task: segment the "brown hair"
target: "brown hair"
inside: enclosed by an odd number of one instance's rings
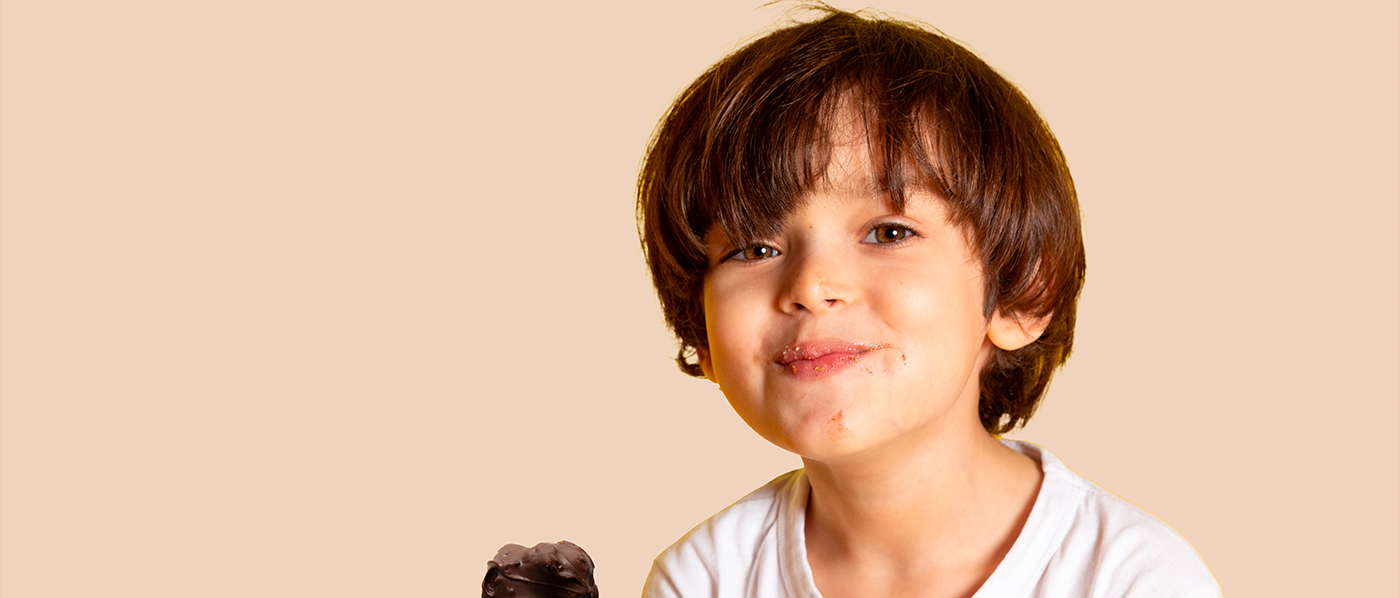
[[[1040,339],[1014,352],[998,349],[980,377],[979,418],[988,431],[1001,434],[1029,420],[1055,371],[1071,352],[1077,299],[1083,284],[1085,264],[1077,200],[1065,159],[1051,131],[1019,90],[966,48],[936,32],[914,24],[821,7],[822,19],[782,28],[751,43],[712,66],[683,92],[662,120],[650,144],[638,181],[638,219],[643,248],[668,323],[681,342],[677,362],[688,375],[703,375],[693,356],[708,345],[701,292],[708,267],[705,236],[714,226],[739,247],[773,235],[825,172],[837,110],[854,108],[869,134],[872,173],[896,210],[903,210],[909,185],[945,197],[953,223],[964,226],[985,274],[985,312],[1051,318]]]

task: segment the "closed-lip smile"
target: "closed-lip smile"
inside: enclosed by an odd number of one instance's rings
[[[784,347],[774,357],[773,362],[801,380],[814,380],[833,375],[849,366],[859,362],[863,355],[872,351],[887,348],[886,344],[856,342],[834,339],[824,339],[809,341],[795,342]]]

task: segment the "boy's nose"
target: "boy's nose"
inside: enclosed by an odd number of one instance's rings
[[[852,297],[852,287],[849,282],[849,276],[844,275],[838,265],[826,260],[810,257],[793,264],[789,279],[788,287],[782,299],[782,307],[785,312],[796,313],[801,311],[818,312],[829,311],[849,303]]]

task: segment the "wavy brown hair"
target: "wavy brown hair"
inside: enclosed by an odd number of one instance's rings
[[[683,91],[659,124],[647,151],[638,182],[638,223],[644,251],[667,322],[680,341],[677,363],[688,375],[703,376],[694,355],[708,346],[701,291],[708,266],[705,235],[715,227],[739,247],[772,236],[824,176],[838,111],[855,109],[868,134],[872,173],[896,210],[902,211],[910,188],[928,191],[946,200],[952,221],[965,229],[985,274],[984,316],[996,312],[1034,318],[1049,316],[1048,326],[1038,340],[1014,352],[994,348],[994,356],[980,376],[979,418],[989,432],[1001,434],[1027,422],[1043,395],[1055,370],[1065,362],[1072,348],[1076,305],[1086,271],[1078,204],[1064,156],[1054,136],[1027,98],[1011,83],[967,49],[932,29],[912,23],[819,7],[820,18],[783,28],[753,41],[714,65]]]

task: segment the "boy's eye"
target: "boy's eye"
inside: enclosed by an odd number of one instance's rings
[[[895,224],[882,224],[874,227],[862,242],[869,243],[884,244],[895,243],[917,234],[914,231],[907,227]]]
[[[777,256],[780,253],[774,248],[762,245],[757,245],[737,251],[730,255],[729,258],[744,261],[753,261],[765,259]]]

